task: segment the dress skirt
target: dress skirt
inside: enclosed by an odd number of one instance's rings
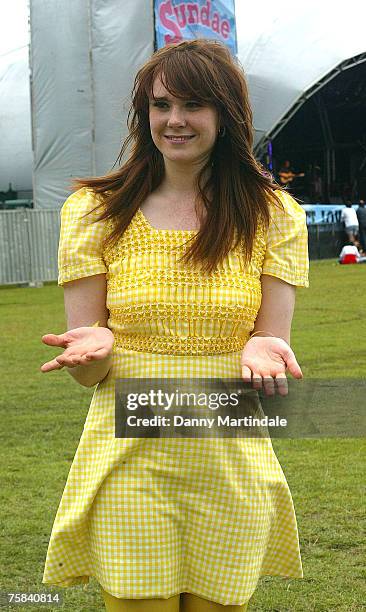
[[[189,592],[224,605],[242,605],[250,599],[261,575],[278,575],[296,578],[303,577],[294,507],[288,485],[269,438],[114,438],[114,379],[119,378],[169,378],[240,377],[240,352],[207,356],[177,356],[117,350],[109,376],[96,388],[78,448],[55,520],[48,551],[43,581],[47,584],[67,586],[88,581],[93,575],[106,591],[119,598],[168,598],[180,592]]]

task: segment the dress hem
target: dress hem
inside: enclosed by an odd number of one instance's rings
[[[71,587],[80,584],[84,584],[83,590],[87,590],[92,576],[97,581],[100,587],[114,597],[122,599],[168,599],[182,593],[186,592],[222,605],[243,605],[248,604],[254,592],[254,590],[247,601],[235,601],[224,599],[214,599],[207,593],[197,592],[190,590],[189,586],[184,586],[177,592],[166,594],[159,593],[155,595],[139,595],[138,597],[134,596],[129,593],[123,594],[109,591],[98,579],[94,574],[72,578],[59,582],[55,582],[43,579],[42,583],[63,588]],[[263,573],[259,574],[259,578],[266,576],[276,576],[289,579],[303,579],[304,577],[303,573],[299,574],[288,574],[266,571]]]

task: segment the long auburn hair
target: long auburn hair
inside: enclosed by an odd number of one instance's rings
[[[225,127],[225,136],[217,138],[209,159],[197,176],[197,193],[206,211],[205,219],[196,235],[191,238],[192,244],[184,254],[182,260],[200,265],[205,272],[211,273],[234,246],[243,241],[245,263],[250,261],[259,219],[268,227],[270,216],[269,201],[283,210],[283,205],[275,190],[285,191],[261,165],[254,157],[252,115],[247,86],[241,65],[230,53],[225,44],[205,39],[195,39],[166,46],[158,50],[137,72],[132,92],[132,104],[129,110],[127,121],[129,132],[115,163],[120,163],[119,169],[102,177],[90,177],[73,179],[72,186],[75,190],[85,186],[98,194],[99,204],[92,210],[103,209],[96,220],[113,220],[112,229],[106,237],[106,245],[112,245],[121,237],[144,200],[159,186],[163,179],[165,170],[163,157],[152,140],[149,121],[149,98],[153,98],[153,84],[157,76],[172,96],[214,105],[218,112],[221,127]],[[123,164],[122,159],[129,145],[132,149],[128,158]]]

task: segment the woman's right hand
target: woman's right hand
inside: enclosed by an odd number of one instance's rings
[[[73,368],[79,365],[89,365],[93,362],[105,359],[112,353],[114,338],[113,333],[107,327],[80,327],[68,331],[60,335],[48,334],[42,336],[42,342],[50,346],[58,346],[66,349],[64,352],[55,358],[43,364],[40,368],[42,372],[47,372],[65,367]]]

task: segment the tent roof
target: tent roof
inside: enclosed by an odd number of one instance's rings
[[[287,0],[277,3],[267,0],[261,2],[251,3],[236,2],[236,14],[238,41],[238,56],[247,77],[254,117],[255,144],[268,135],[304,94],[346,60],[365,52],[366,48],[364,34],[366,11],[363,0],[350,0],[346,6],[329,0],[309,0],[302,4]]]

